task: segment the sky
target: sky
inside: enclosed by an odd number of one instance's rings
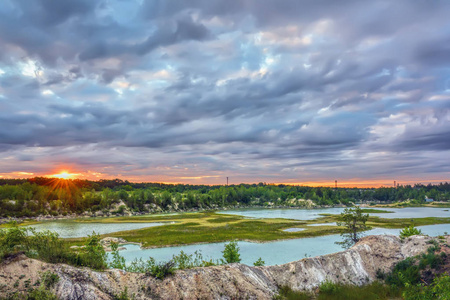
[[[76,0],[2,0],[0,4],[0,178],[22,178],[55,174],[64,171],[80,178],[206,184],[238,183],[269,183],[334,184],[334,180],[350,184],[392,185],[394,179],[399,183],[450,181],[450,1],[432,0],[313,0],[160,0]]]

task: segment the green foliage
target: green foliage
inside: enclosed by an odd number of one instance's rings
[[[117,269],[121,269],[125,270],[126,268],[125,259],[124,257],[120,255],[118,250],[119,244],[114,242],[112,244],[111,242],[111,247],[112,253],[111,251],[112,259],[112,260],[108,265],[109,268]]]
[[[224,260],[223,259],[223,263],[228,263],[226,264],[233,263],[239,263],[241,260],[239,252],[240,248],[239,249],[237,241],[232,241],[225,245],[224,251],[222,251]]]
[[[6,256],[19,252],[23,252],[27,256],[51,263],[65,263],[77,266],[84,266],[100,270],[106,268],[106,253],[100,243],[100,236],[94,233],[86,239],[85,247],[76,252],[70,249],[67,244],[61,239],[57,233],[49,231],[38,232],[33,228],[28,228],[18,227],[16,223],[12,223],[8,228],[0,230],[0,260]]]
[[[342,233],[343,241],[335,243],[340,245],[344,248],[348,248],[357,242],[358,242],[361,237],[362,233],[361,232],[370,228],[366,224],[370,214],[363,214],[361,207],[356,207],[354,208],[347,208],[342,212],[340,216],[340,221],[336,223],[339,226],[345,226],[346,232]]]
[[[32,228],[18,227],[17,223],[12,223],[9,227],[0,231],[0,251],[1,257],[15,253],[20,251],[26,254],[27,256],[35,258],[51,263],[70,263],[74,256],[62,239],[60,239],[57,233],[49,231],[38,232]]]
[[[405,300],[450,300],[450,277],[448,274],[444,274],[437,277],[433,280],[432,284],[428,285],[421,284],[413,285],[405,283],[406,287],[403,292],[402,295]]]
[[[154,267],[156,263],[154,258],[150,257],[149,258],[149,259],[145,261],[141,258],[133,260],[130,264],[130,265],[126,267],[126,271],[130,272],[151,274]]]
[[[53,287],[60,279],[58,275],[50,271],[46,271],[41,274],[41,280],[40,278],[41,285],[48,289],[49,288]]]
[[[296,291],[292,290],[289,286],[281,286],[278,291],[278,294],[273,297],[274,300],[308,300],[313,299],[313,297],[312,293],[301,291]]]
[[[72,260],[73,254],[70,250],[67,245],[59,236],[56,232],[47,231],[37,232],[34,228],[30,228],[29,231],[32,235],[29,236],[28,239],[29,248],[32,249],[27,255],[50,263],[67,263]]]
[[[421,230],[416,228],[412,225],[408,227],[406,227],[402,230],[401,230],[400,234],[400,238],[402,239],[415,235],[420,235],[422,234]]]
[[[367,300],[390,299],[398,297],[400,292],[397,288],[390,286],[384,285],[379,282],[374,282],[370,284],[362,286],[348,285],[341,284],[337,283],[333,283],[329,281],[326,281],[319,286],[319,293],[316,299],[321,300]]]
[[[170,261],[163,263],[155,264],[149,273],[156,278],[162,280],[168,276],[173,275],[175,271],[175,264],[171,259]]]
[[[313,299],[322,300],[370,300],[389,299],[398,298],[402,294],[400,290],[394,287],[383,284],[379,282],[374,282],[368,285],[363,286],[347,285],[325,281],[319,287],[319,292],[315,295],[310,292],[304,291],[294,291],[290,288],[286,286],[280,287],[278,294],[272,299],[283,300],[298,300],[296,299],[305,300]]]
[[[424,269],[428,266],[433,269],[439,269],[442,264],[446,255],[443,251],[440,255],[435,254],[435,249],[434,247],[430,247],[427,252],[421,255],[419,263],[419,269]]]
[[[200,251],[196,251],[192,254],[189,255],[182,251],[177,255],[173,255],[172,261],[174,262],[176,270],[177,269],[188,269],[192,268],[210,266],[217,265],[218,263],[219,262],[215,262],[211,259],[206,261]]]
[[[405,284],[417,284],[420,280],[419,267],[415,264],[416,260],[415,258],[408,258],[396,264],[392,272],[386,278],[386,282],[390,285],[400,287],[400,288],[405,287]]]
[[[263,261],[261,257],[252,264],[255,266],[263,266],[265,265],[265,261]]]
[[[77,264],[81,266],[85,266],[93,269],[100,270],[104,270],[107,266],[107,255],[103,247],[100,242],[100,236],[93,231],[93,234],[88,236],[86,240],[85,247],[80,250],[78,257]]]
[[[12,222],[8,224],[8,228],[4,229],[0,229],[0,262],[7,255],[19,252],[20,251],[28,251],[27,229],[18,227],[16,222]]]
[[[57,296],[52,292],[44,287],[45,286],[40,286],[40,287],[29,292],[25,299],[28,300],[58,300]]]
[[[0,299],[17,300],[58,300],[55,294],[50,290],[59,280],[59,276],[57,274],[47,271],[41,274],[39,282],[40,282],[39,287],[35,289],[28,289],[27,293],[21,293],[17,292],[9,295],[5,298],[0,297]]]
[[[132,183],[118,179],[94,181],[80,180],[63,180],[57,181],[53,178],[47,178],[38,177],[26,180],[22,179],[0,179],[0,217],[33,217],[46,214],[61,215],[72,213],[103,211],[107,212],[121,200],[127,205],[117,209],[116,213],[121,214],[127,210],[135,212],[149,212],[149,204],[156,205],[165,210],[172,209],[176,205],[182,209],[227,207],[237,205],[266,205],[271,204],[295,207],[300,207],[305,204],[295,199],[309,199],[320,205],[333,205],[340,204],[349,205],[353,202],[360,201],[372,202],[376,201],[382,203],[415,199],[408,202],[403,202],[403,206],[414,205],[423,205],[425,194],[439,201],[450,199],[450,184],[403,186],[395,188],[340,188],[296,186],[285,185],[247,184],[224,186],[209,186],[201,185],[146,183]]]

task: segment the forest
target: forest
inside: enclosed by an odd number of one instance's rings
[[[142,213],[158,211],[179,211],[197,209],[217,209],[227,207],[274,206],[286,206],[301,207],[307,205],[309,199],[317,206],[336,205],[350,205],[361,202],[391,203],[408,200],[417,205],[424,203],[426,196],[437,201],[448,201],[450,197],[450,183],[445,183],[424,185],[420,184],[394,187],[368,188],[344,188],[314,187],[291,185],[271,185],[263,183],[231,185],[227,186],[219,185],[203,185],[148,183],[135,183],[118,179],[93,181],[76,179],[62,179],[37,177],[28,179],[0,179],[0,217],[35,217],[41,215],[56,215],[79,214],[86,212],[93,213],[99,211],[121,214],[126,210],[131,212]]]

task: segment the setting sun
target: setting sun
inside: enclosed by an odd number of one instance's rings
[[[69,173],[64,171],[65,172],[62,172],[58,174],[51,175],[51,177],[63,179],[69,179],[75,176],[76,174]]]

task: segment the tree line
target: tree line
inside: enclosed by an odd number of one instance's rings
[[[118,179],[93,181],[75,179],[71,180],[40,177],[26,179],[0,179],[0,217],[32,217],[40,215],[63,215],[73,213],[108,211],[115,207],[115,213],[123,213],[126,209],[135,212],[149,212],[157,210],[174,210],[207,209],[236,206],[306,206],[308,202],[302,200],[310,200],[316,205],[349,205],[355,202],[379,202],[384,203],[402,201],[409,199],[418,204],[423,203],[426,196],[437,201],[448,201],[450,197],[450,183],[445,183],[424,185],[420,184],[399,186],[395,188],[343,188],[315,187],[288,185],[270,185],[265,183],[232,185],[228,186],[214,185],[167,184],[159,183],[134,183]]]

